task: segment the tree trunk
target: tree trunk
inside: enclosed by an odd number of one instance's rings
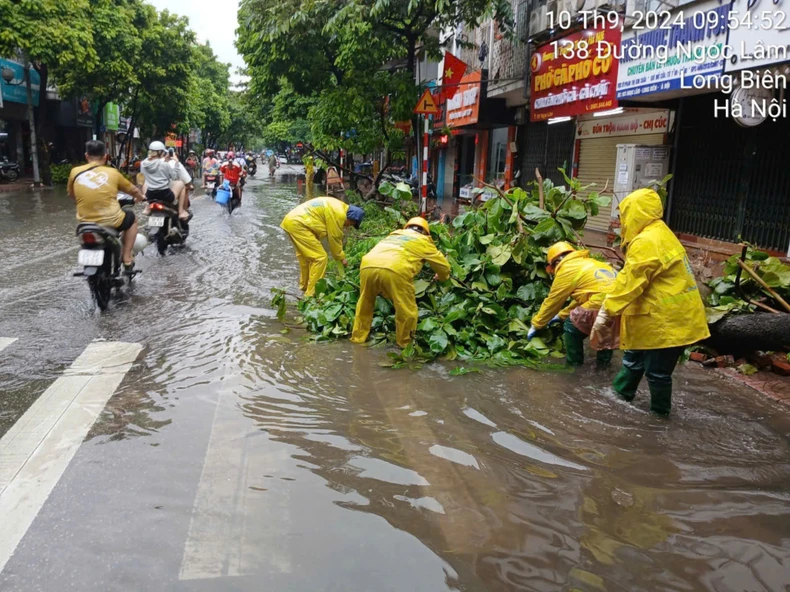
[[[721,353],[738,356],[755,351],[787,351],[790,347],[790,314],[756,313],[730,316],[710,326],[711,337],[704,343]]]

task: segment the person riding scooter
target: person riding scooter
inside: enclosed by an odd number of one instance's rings
[[[242,194],[241,186],[240,185],[242,177],[245,173],[243,168],[239,164],[235,162],[235,156],[233,152],[229,152],[227,156],[227,162],[222,165],[220,169],[224,179],[228,181],[232,189],[233,197],[237,199],[241,202]]]

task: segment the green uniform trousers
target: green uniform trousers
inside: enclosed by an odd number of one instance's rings
[[[584,341],[588,336],[577,328],[570,319],[566,319],[563,326],[563,336],[566,352],[566,361],[568,365],[577,366],[583,365],[584,361]],[[606,365],[610,363],[613,356],[613,350],[599,350],[596,355],[596,360],[599,365]]]
[[[672,385],[672,374],[683,351],[684,347],[672,347],[652,350],[625,350],[622,368],[614,379],[613,386],[616,392],[627,401],[632,401],[636,394],[637,388],[643,376],[646,376],[651,395],[651,410],[662,415],[668,415],[671,409]]]

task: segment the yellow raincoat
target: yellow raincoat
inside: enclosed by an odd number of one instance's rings
[[[444,255],[438,251],[431,238],[411,230],[397,230],[381,241],[362,259],[360,269],[361,294],[357,305],[351,342],[364,343],[368,338],[373,317],[375,301],[379,294],[392,301],[395,309],[396,331],[396,341],[399,346],[404,347],[411,341],[411,336],[416,329],[418,314],[413,279],[427,261],[442,282],[450,277],[450,266]]]
[[[627,252],[625,265],[618,275],[613,288],[606,296],[603,305],[610,316],[621,315],[621,348],[627,350],[651,350],[690,345],[710,336],[703,303],[684,247],[662,220],[663,207],[658,193],[649,189],[640,189],[627,196],[620,204],[622,243]]]
[[[328,257],[320,241],[327,237],[332,256],[337,260],[345,259],[343,248],[343,236],[346,217],[349,205],[333,197],[319,197],[301,204],[289,212],[282,221],[281,226],[287,233],[294,245],[300,268],[300,289],[308,296],[314,296],[316,283],[325,275]]]
[[[558,314],[563,320],[567,318],[572,310],[578,306],[589,309],[599,309],[604,300],[605,294],[609,292],[614,284],[616,274],[612,267],[606,263],[590,258],[588,250],[572,252],[562,259],[556,267],[556,272],[549,295],[543,302],[539,311],[532,319],[532,326],[539,330],[545,328],[554,316]],[[560,310],[569,297],[573,300],[566,308]]]

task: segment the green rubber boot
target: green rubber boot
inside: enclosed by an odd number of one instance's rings
[[[599,367],[604,367],[610,365],[613,357],[614,351],[612,350],[599,350],[596,355],[596,362]]]
[[[664,384],[650,384],[651,402],[650,407],[651,411],[663,416],[668,416],[671,410],[672,386]]]
[[[582,366],[584,362],[584,340],[586,336],[574,326],[568,318],[564,323],[563,328],[563,337],[566,353],[566,364],[573,366]]]
[[[623,357],[622,367],[613,382],[613,388],[622,398],[629,402],[634,399],[639,384],[644,374],[644,352],[638,351],[626,350]]]

